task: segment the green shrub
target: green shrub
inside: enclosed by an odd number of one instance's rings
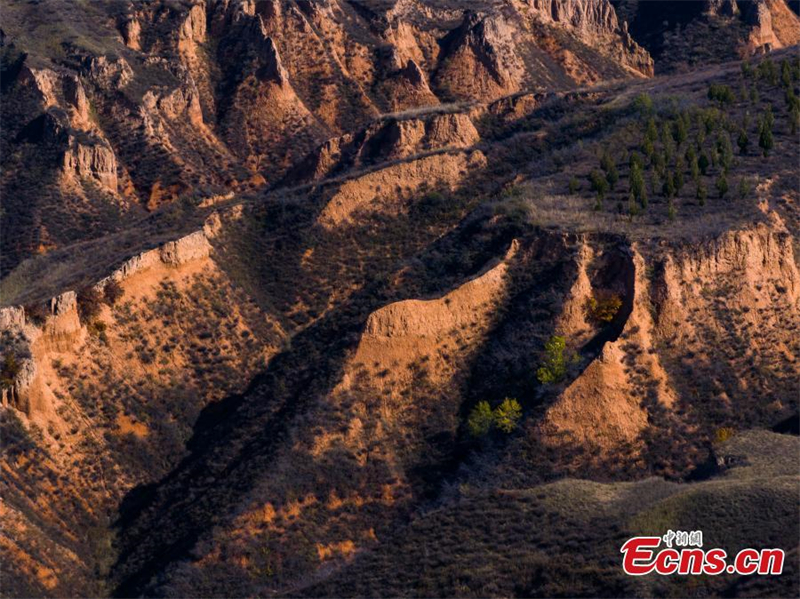
[[[721,106],[732,103],[735,99],[733,92],[728,85],[720,84],[710,84],[708,91],[708,98],[713,101],[718,102]]]
[[[467,426],[471,435],[475,437],[483,437],[489,432],[494,422],[494,418],[492,410],[488,402],[484,401],[480,401],[472,410],[468,418]]]
[[[613,292],[600,290],[594,293],[593,297],[589,298],[586,305],[587,315],[590,321],[602,324],[606,324],[612,322],[622,305],[622,301],[619,295]]]
[[[495,409],[493,416],[494,424],[496,428],[505,433],[510,433],[516,428],[522,415],[522,410],[519,402],[515,399],[509,398],[505,398],[503,402]]]
[[[561,336],[553,336],[546,342],[544,355],[542,364],[537,371],[537,378],[540,383],[545,384],[552,384],[560,382],[566,377],[566,362],[564,354],[566,346],[565,338]]]

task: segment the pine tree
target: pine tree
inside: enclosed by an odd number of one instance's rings
[[[677,214],[675,206],[673,201],[670,198],[668,205],[668,218],[671,222],[675,220]]]
[[[705,205],[708,191],[704,182],[700,181],[697,185],[696,199],[697,198],[701,206]]]
[[[749,143],[749,139],[746,132],[744,128],[742,128],[737,139],[737,144],[740,150],[740,155],[746,155]]]
[[[739,181],[737,188],[737,192],[740,199],[744,199],[750,194],[751,190],[750,183],[746,177],[742,176]]]
[[[721,132],[718,138],[717,145],[720,157],[720,163],[724,171],[727,173],[732,165],[733,161],[733,151],[730,137],[727,132]]]
[[[715,186],[719,194],[719,198],[724,198],[727,193],[729,188],[728,185],[727,178],[724,172],[720,173],[716,181]]]
[[[564,354],[566,347],[565,338],[560,336],[553,336],[545,343],[545,351],[542,364],[537,371],[537,378],[541,384],[557,383],[563,380],[566,375],[566,360]]]
[[[792,84],[792,74],[790,65],[788,60],[784,59],[781,63],[781,77],[782,85],[786,88],[790,88]]]
[[[707,172],[710,165],[709,159],[706,155],[705,152],[701,152],[701,153],[698,159],[698,165],[703,176],[707,175]]]
[[[473,409],[470,413],[467,423],[468,429],[471,435],[475,437],[483,437],[490,431],[494,421],[492,410],[488,402],[484,401],[480,401]]]
[[[658,138],[658,131],[655,119],[651,117],[648,121],[645,134],[645,139],[655,143]]]
[[[592,191],[596,192],[598,200],[603,200],[608,190],[608,183],[605,177],[597,170],[593,170],[590,174],[589,178],[591,189]]]
[[[662,191],[663,195],[667,198],[672,198],[675,194],[675,186],[674,179],[672,174],[668,172],[665,176],[664,182],[662,187]]]
[[[601,167],[606,174],[606,180],[613,191],[614,188],[619,179],[619,175],[615,163],[609,154],[605,153],[601,159]]]
[[[638,202],[642,202],[643,200],[643,196],[646,196],[644,177],[642,169],[638,163],[634,163],[633,167],[631,171],[629,184],[630,186],[630,191]],[[645,198],[643,202],[646,202]]]
[[[515,399],[509,398],[505,398],[503,402],[494,410],[493,418],[494,426],[499,430],[507,434],[512,432],[517,426],[522,414],[522,410],[519,402]]]
[[[774,146],[774,142],[772,130],[774,119],[770,108],[768,108],[761,120],[759,128],[759,146],[762,150],[764,157],[767,157]]]

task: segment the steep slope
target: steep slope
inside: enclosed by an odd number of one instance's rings
[[[567,88],[589,81],[651,74],[653,64],[620,27],[607,0],[594,1],[596,10],[584,11],[568,0],[556,0],[550,9],[518,2],[483,2],[482,11],[498,12],[501,16],[480,15],[443,3],[430,7],[420,3],[327,2],[225,0],[134,4],[119,0],[82,8],[61,0],[40,11],[34,4],[12,0],[5,13],[2,67],[4,176],[0,182],[7,201],[1,269],[3,276],[28,256],[125,228],[127,220],[179,199],[197,204],[205,197],[229,191],[240,192],[277,181],[308,152],[327,139],[354,132],[383,113],[439,104],[440,100],[487,99],[530,87]],[[543,27],[548,32],[545,44],[538,39]]]
[[[793,115],[800,65],[790,50],[743,67],[739,61],[657,81],[643,77],[648,60],[628,41],[608,2],[474,2],[469,13],[446,2],[223,2],[127,6],[113,19],[121,56],[88,62],[96,82],[83,93],[102,115],[95,126],[63,63],[31,84],[26,56],[8,91],[21,115],[29,92],[39,99],[21,122],[62,123],[52,139],[22,125],[23,165],[43,146],[63,157],[40,170],[80,194],[96,187],[135,216],[115,233],[62,247],[24,261],[0,282],[4,454],[0,460],[4,498],[2,593],[9,595],[246,596],[317,594],[612,595],[682,594],[685,587],[627,583],[610,564],[624,535],[653,526],[706,526],[723,537],[717,516],[738,496],[747,511],[766,510],[770,518],[754,522],[751,538],[797,551],[790,529],[797,468],[762,456],[794,450],[794,442],[762,430],[792,422],[798,411],[800,283],[796,261],[798,213]],[[197,197],[173,203],[136,168],[128,171],[135,195],[126,196],[125,166],[146,158],[119,151],[124,122],[142,122],[131,139],[148,138],[186,168],[176,175]],[[383,85],[412,60],[436,105],[372,118],[409,100]],[[721,440],[733,435],[733,454],[753,455],[754,469],[693,485],[686,484],[718,461]],[[153,90],[144,74],[176,57],[195,86]],[[708,581],[710,595],[759,590],[751,580]],[[420,584],[386,569],[411,557],[424,566]],[[499,571],[533,543],[541,549],[513,578]],[[764,595],[797,587],[795,570],[765,582]],[[450,541],[429,536],[450,531],[468,558],[451,560]],[[204,170],[220,184],[195,188]],[[556,541],[533,532],[554,528],[565,534]],[[590,89],[564,89],[625,76]],[[475,560],[490,553],[500,556],[488,566]],[[707,504],[709,520],[691,519]],[[474,525],[478,513],[500,515]],[[473,425],[488,408],[492,421]]]

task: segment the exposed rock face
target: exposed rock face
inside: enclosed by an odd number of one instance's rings
[[[444,52],[443,64],[436,73],[436,87],[444,90],[453,97],[464,97],[478,99],[489,99],[513,93],[519,90],[522,83],[523,65],[515,50],[514,29],[506,19],[500,16],[480,16],[475,13],[468,12],[459,28],[450,34],[451,38]]]
[[[91,180],[110,193],[116,194],[118,187],[117,166],[116,157],[110,145],[101,140],[86,140],[90,143],[71,137],[68,142],[69,146],[63,157],[63,166],[65,173],[69,176],[73,175],[83,179]]]
[[[331,139],[324,143],[288,174],[284,182],[293,184],[320,180],[353,168],[357,169],[384,162],[406,158],[423,153],[451,148],[468,148],[478,142],[480,137],[470,117],[462,113],[448,113],[410,118],[387,119],[371,125],[361,132]]]
[[[595,446],[606,452],[622,449],[640,451],[642,435],[655,408],[677,409],[679,398],[693,386],[674,371],[675,352],[692,351],[697,364],[737,363],[736,348],[726,347],[734,339],[760,340],[748,350],[759,363],[771,364],[770,373],[760,373],[781,385],[792,385],[796,372],[785,379],[781,365],[793,360],[800,350],[799,342],[784,333],[800,324],[800,278],[788,234],[763,226],[728,233],[689,252],[676,247],[662,258],[648,258],[653,266],[634,248],[631,266],[634,272],[632,306],[618,340],[605,342],[601,353],[564,391],[547,413],[543,426],[553,444]],[[591,282],[581,273],[592,260],[592,252],[581,253],[581,267],[559,327],[571,339],[582,340],[586,324],[579,310],[591,293]],[[747,383],[740,381],[738,389],[719,385],[720,396],[712,401],[735,404],[748,402]],[[726,308],[743,314],[735,323],[715,306],[714,295],[736,280],[738,289],[726,295]],[[661,273],[652,283],[644,274],[649,268]],[[704,376],[714,379],[712,366]],[[777,400],[771,408],[778,410],[781,402]]]
[[[751,53],[759,51],[768,51],[789,46],[800,43],[800,19],[789,9],[784,0],[759,0],[748,4],[742,16],[751,28],[747,41],[747,47]]]
[[[88,59],[85,65],[85,73],[87,77],[99,86],[105,89],[120,89],[126,86],[133,78],[133,71],[125,59],[121,57],[113,58],[109,58],[105,56],[96,56]]]
[[[739,8],[736,0],[706,0],[706,12],[710,14],[721,16],[731,17],[739,14]]]
[[[616,14],[609,0],[528,0],[528,4],[544,18],[549,19],[556,23],[568,25],[584,32],[614,32],[618,30],[619,26]]]

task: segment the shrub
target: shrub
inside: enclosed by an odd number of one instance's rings
[[[522,415],[522,410],[519,403],[516,399],[506,398],[495,410],[493,416],[494,424],[496,428],[505,433],[510,433],[515,429]]]
[[[123,290],[117,281],[113,280],[108,280],[104,287],[104,302],[110,306],[115,305],[117,301],[123,296]]]
[[[575,177],[574,176],[570,178],[568,186],[570,194],[574,194],[578,192],[580,189],[580,185],[579,180]]]
[[[709,100],[717,102],[722,106],[733,102],[735,98],[732,91],[728,85],[720,84],[710,84],[708,91],[708,96]]]
[[[730,427],[723,427],[716,430],[714,437],[714,442],[720,444],[718,443],[723,443],[733,437],[735,433],[734,429]]]
[[[560,382],[566,377],[566,363],[564,353],[566,347],[565,338],[561,336],[553,336],[545,343],[545,351],[543,361],[537,372],[537,378],[540,383],[545,384],[551,384]]]
[[[99,292],[93,287],[85,287],[77,293],[77,305],[79,316],[82,322],[87,323],[93,320],[99,314],[101,306],[102,299]]]
[[[494,419],[491,407],[486,401],[480,401],[472,410],[468,418],[467,426],[471,435],[475,437],[481,437],[486,435],[489,431],[494,423]]]
[[[603,324],[612,322],[622,305],[622,300],[618,294],[608,291],[597,291],[592,298],[588,298],[586,307],[589,320]]]
[[[603,199],[608,191],[608,182],[604,176],[599,171],[595,169],[590,174],[589,178],[591,190],[596,192],[598,200]]]

